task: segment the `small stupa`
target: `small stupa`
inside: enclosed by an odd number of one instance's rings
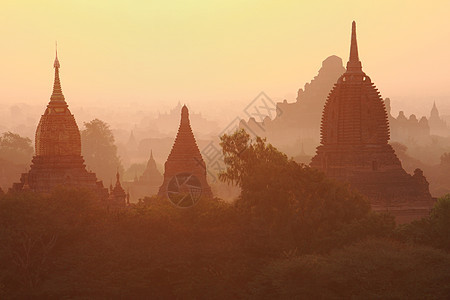
[[[151,151],[150,156],[150,157],[147,163],[146,168],[143,173],[139,178],[137,181],[139,184],[143,184],[151,186],[157,185],[159,186],[163,180],[163,177],[157,167],[156,162],[153,156],[153,151]]]
[[[127,194],[123,188],[120,182],[120,176],[118,171],[116,174],[116,182],[114,187],[110,189],[110,194],[109,196],[110,204],[114,206],[124,206],[127,204],[129,204],[127,198]]]

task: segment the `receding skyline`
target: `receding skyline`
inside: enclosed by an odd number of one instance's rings
[[[348,58],[351,20],[358,22],[358,42],[363,69],[376,82],[382,96],[393,99],[393,111],[404,110],[412,114],[429,107],[431,101],[436,101],[442,112],[450,113],[450,105],[444,101],[450,99],[449,71],[450,67],[450,21],[446,15],[450,8],[449,1],[418,2],[411,1],[406,5],[400,2],[378,1],[369,6],[355,1],[331,1],[305,3],[301,1],[211,1],[136,1],[132,2],[112,1],[39,1],[14,1],[3,3],[0,15],[0,32],[3,39],[0,79],[0,94],[4,103],[19,102],[46,105],[50,96],[52,85],[55,39],[58,43],[63,91],[70,106],[135,104],[147,106],[155,110],[164,110],[180,101],[191,104],[194,110],[215,114],[231,103],[244,107],[262,90],[275,99],[295,100],[296,91],[315,76],[323,60],[330,55],[339,55],[346,62]]]

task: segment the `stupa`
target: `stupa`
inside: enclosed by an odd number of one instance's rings
[[[81,155],[81,142],[80,133],[74,117],[71,113],[66,102],[62,92],[59,74],[60,65],[57,54],[54,63],[55,75],[52,95],[45,111],[41,118],[36,131],[35,138],[35,152],[29,172],[21,175],[20,182],[13,185],[13,190],[29,189],[36,192],[49,192],[57,186],[72,186],[93,189],[101,195],[107,197],[107,189],[103,188],[102,182],[97,180],[95,173],[89,172],[86,170],[83,157]]]
[[[162,174],[161,174],[156,165],[156,162],[153,156],[153,151],[151,151],[149,160],[148,160],[146,168],[143,173],[139,178],[138,182],[142,184],[144,184],[152,186],[156,184],[158,185],[162,182],[163,178]]]
[[[345,73],[338,80],[329,94],[324,107],[321,126],[321,145],[317,146],[316,154],[311,163],[312,167],[322,170],[327,176],[341,182],[348,182],[353,187],[368,197],[374,210],[389,210],[396,216],[398,222],[406,222],[428,214],[433,202],[428,187],[428,183],[420,170],[416,169],[414,176],[409,175],[403,168],[392,147],[388,142],[390,138],[388,118],[385,105],[378,91],[369,77],[362,70],[362,66],[358,54],[356,35],[356,23],[353,21],[351,39],[350,56]]]
[[[124,206],[129,204],[129,194],[126,193],[122,186],[120,182],[120,177],[119,172],[117,172],[116,177],[116,183],[114,187],[115,188],[110,187],[109,203],[113,206]]]
[[[157,167],[156,162],[153,156],[153,152],[151,151],[149,160],[148,160],[146,168],[143,173],[139,178],[136,176],[133,182],[124,182],[124,184],[129,190],[132,201],[136,201],[143,198],[147,196],[149,197],[158,194],[159,188],[163,181],[163,176],[160,172]]]
[[[181,121],[175,141],[167,160],[165,164],[164,180],[158,192],[158,197],[169,197],[172,201],[174,197],[180,197],[180,201],[185,196],[189,194],[186,201],[190,203],[177,203],[182,206],[191,206],[190,200],[194,202],[201,196],[208,197],[212,197],[212,192],[206,178],[206,165],[202,157],[198,147],[193,133],[190,124],[188,108],[184,105],[181,111]]]
[[[443,136],[448,136],[449,134],[449,129],[446,123],[441,117],[438,110],[435,102],[434,101],[433,106],[430,115],[429,122],[430,130],[432,134]]]

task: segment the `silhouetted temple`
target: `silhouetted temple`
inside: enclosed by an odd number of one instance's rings
[[[276,109],[277,115],[273,120],[267,117],[262,120],[257,120],[251,117],[247,122],[242,120],[241,128],[254,133],[255,135],[267,138],[269,142],[289,155],[295,156],[299,155],[300,144],[303,144],[304,150],[308,153],[312,153],[319,144],[320,126],[320,119],[327,95],[336,81],[345,71],[341,58],[333,55],[324,60],[316,76],[308,83],[298,90],[297,95],[296,102],[290,103],[285,100],[276,104]],[[311,162],[309,157],[307,163]]]
[[[188,108],[184,105],[181,111],[181,120],[177,135],[171,151],[165,164],[164,181],[159,190],[158,196],[164,197],[181,194],[190,194],[189,199],[194,201],[200,196],[212,197],[212,192],[206,178],[206,165],[199,150],[193,133],[190,124]],[[190,204],[182,205],[183,206],[189,206]]]
[[[156,163],[153,156],[153,152],[151,151],[150,157],[147,163],[146,169],[144,170],[143,174],[139,177],[138,182],[143,184],[154,185],[156,185],[155,184],[159,186],[161,184],[163,177],[162,175],[157,168]]]
[[[323,110],[321,129],[321,145],[317,147],[316,156],[312,159],[311,166],[325,172],[328,177],[344,182],[348,182],[355,188],[370,199],[373,209],[378,210],[389,210],[396,216],[398,221],[403,222],[428,214],[433,202],[428,188],[428,184],[420,169],[416,170],[414,176],[407,174],[404,170],[392,147],[388,142],[390,137],[388,119],[385,105],[378,91],[370,79],[363,71],[358,55],[356,35],[356,25],[353,21],[352,28],[350,56],[346,71],[339,79],[329,94]]]
[[[112,206],[124,206],[129,203],[129,194],[126,193],[122,186],[120,182],[120,177],[119,172],[117,172],[116,177],[116,183],[114,187],[110,189],[109,202]]]
[[[54,62],[55,76],[53,90],[49,103],[44,113],[41,118],[36,131],[35,140],[35,152],[29,172],[21,175],[20,182],[13,185],[14,190],[28,189],[38,192],[50,192],[54,187],[63,185],[87,188],[93,189],[101,195],[107,197],[107,189],[103,188],[102,182],[98,181],[95,174],[86,170],[83,157],[81,155],[81,141],[79,129],[74,118],[69,109],[62,92],[59,75],[60,64],[57,55]]]
[[[431,133],[436,135],[447,136],[449,135],[449,129],[445,121],[441,119],[440,115],[435,102],[434,101],[433,106],[430,115],[429,121],[430,129]]]
[[[135,177],[134,181],[130,182],[125,182],[126,187],[129,188],[131,200],[135,201],[139,199],[142,199],[147,196],[149,197],[158,194],[159,188],[163,181],[163,177],[157,167],[156,162],[153,156],[152,150],[146,168],[143,173],[139,178]]]

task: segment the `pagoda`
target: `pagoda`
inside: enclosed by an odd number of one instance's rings
[[[36,131],[35,138],[35,152],[29,172],[21,175],[20,182],[13,185],[13,190],[19,190],[28,189],[37,192],[41,192],[45,193],[49,192],[57,186],[72,186],[92,189],[99,193],[102,197],[107,195],[107,189],[103,188],[102,182],[97,180],[95,173],[89,172],[86,170],[83,157],[81,155],[81,142],[80,133],[74,117],[71,113],[66,102],[62,92],[59,74],[60,65],[57,54],[54,63],[55,75],[52,95],[45,111],[41,118]]]
[[[150,186],[154,186],[155,184],[159,186],[163,180],[163,177],[156,165],[156,162],[153,156],[153,151],[151,151],[150,156],[150,157],[147,163],[146,168],[143,173],[139,178],[137,182],[141,184],[149,185]]]
[[[126,185],[130,192],[130,196],[133,201],[136,201],[145,197],[148,197],[159,194],[158,193],[159,188],[163,181],[163,177],[157,167],[156,162],[153,156],[153,152],[151,150],[149,161],[148,159],[147,165],[143,173],[139,178],[136,175],[134,181],[130,182],[124,182],[124,185]]]
[[[398,222],[406,222],[427,215],[434,202],[429,192],[428,183],[420,169],[416,169],[413,176],[409,175],[402,167],[401,163],[391,146],[388,142],[390,138],[389,125],[385,104],[369,76],[364,73],[359,59],[356,36],[356,23],[353,21],[351,39],[350,56],[345,73],[338,79],[328,96],[323,111],[321,126],[321,144],[317,148],[315,157],[312,159],[311,166],[322,171],[329,177],[338,181],[347,182],[354,188],[368,197],[374,210],[389,210],[396,216]]]
[[[113,206],[123,206],[128,205],[130,204],[129,199],[129,194],[125,192],[120,182],[120,176],[118,171],[117,170],[116,177],[116,183],[114,187],[111,186],[110,189],[109,200],[109,204]]]
[[[181,110],[181,120],[177,135],[173,146],[165,164],[164,180],[159,189],[158,197],[168,197],[172,200],[172,196],[180,196],[180,202],[187,194],[188,196],[184,201],[190,203],[174,203],[186,207],[191,205],[190,201],[195,202],[200,196],[205,197],[212,197],[212,192],[206,178],[206,165],[202,157],[198,147],[193,133],[190,124],[188,108],[184,105]]]
[[[441,117],[438,110],[435,101],[433,104],[429,119],[429,124],[431,133],[436,135],[445,136],[449,136],[448,131],[449,131],[446,123]]]

